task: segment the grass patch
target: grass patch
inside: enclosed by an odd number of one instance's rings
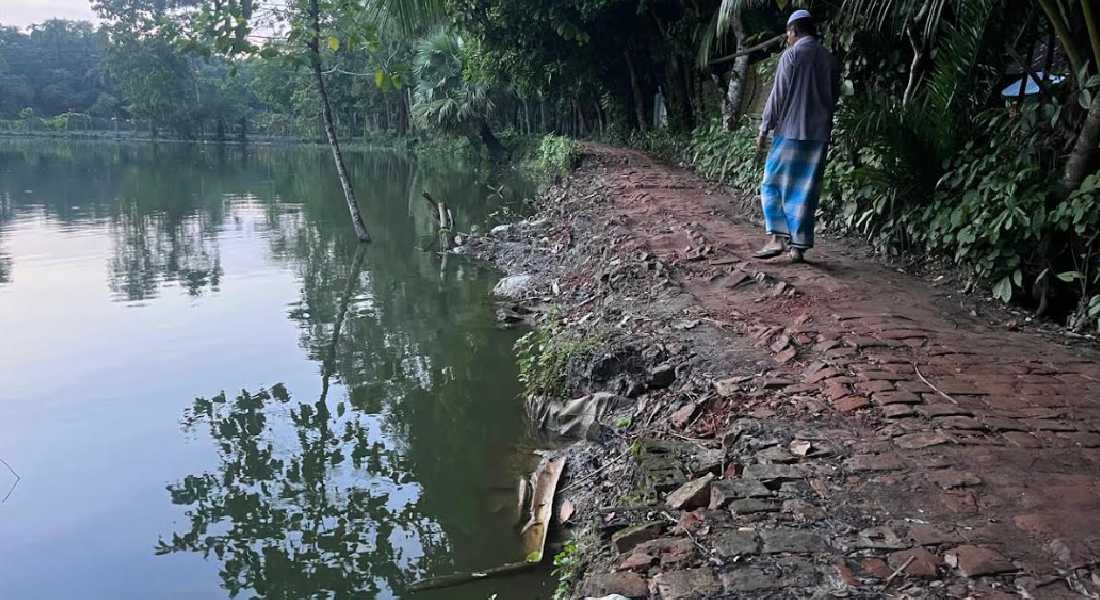
[[[579,338],[567,331],[560,319],[552,315],[550,318],[515,342],[519,371],[519,379],[529,396],[557,398],[564,396],[567,391],[567,376],[570,363],[575,360],[582,360],[593,353],[602,339],[598,336]]]

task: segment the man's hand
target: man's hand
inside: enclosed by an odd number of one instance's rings
[[[766,148],[767,141],[768,137],[767,133],[761,132],[756,139],[756,149],[758,153],[762,153]]]
[[[756,139],[756,151],[754,159],[754,167],[759,167],[765,155],[768,135],[764,132],[761,132]]]

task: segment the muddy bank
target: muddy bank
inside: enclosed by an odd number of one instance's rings
[[[999,398],[1017,398],[1027,385],[1046,385],[1051,394],[1068,397],[1063,378],[1099,376],[1092,358],[1060,354],[1062,348],[1035,348],[1036,340],[999,340],[1004,353],[984,360],[950,345],[976,343],[939,308],[931,294],[864,265],[844,272],[849,248],[818,249],[830,266],[788,266],[745,259],[758,237],[736,211],[741,203],[682,171],[655,163],[640,153],[589,145],[579,170],[541,196],[536,216],[472,239],[464,251],[492,261],[509,274],[501,321],[531,320],[539,326],[519,358],[530,388],[529,413],[548,435],[575,439],[553,514],[573,541],[558,558],[568,597],[699,598],[919,597],[938,598],[1079,597],[1100,588],[1096,565],[1100,542],[1093,532],[1100,423],[1094,403],[1074,408],[1072,425],[1063,402],[992,401],[989,386],[999,386]],[[1031,477],[1075,494],[1073,504],[1034,491],[1021,502],[1020,480]],[[1038,458],[1057,467],[1024,470]],[[1014,350],[1023,343],[1032,349],[1028,356]]]

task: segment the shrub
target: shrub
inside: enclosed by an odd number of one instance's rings
[[[719,119],[714,119],[707,125],[696,128],[687,147],[688,160],[693,167],[707,178],[746,191],[758,189],[762,176],[763,162],[756,160],[756,152],[755,141],[757,133],[748,121],[732,132],[727,132],[722,128]]]
[[[552,176],[564,175],[576,167],[580,159],[580,152],[576,141],[568,137],[553,135],[547,135],[542,138],[535,156],[535,165],[540,172]]]

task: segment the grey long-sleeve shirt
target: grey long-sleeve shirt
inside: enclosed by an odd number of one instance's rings
[[[832,119],[840,89],[840,70],[837,62],[815,37],[805,36],[781,54],[772,89],[763,112],[760,128],[761,135],[771,131],[785,138],[803,140],[829,141],[832,127]]]

